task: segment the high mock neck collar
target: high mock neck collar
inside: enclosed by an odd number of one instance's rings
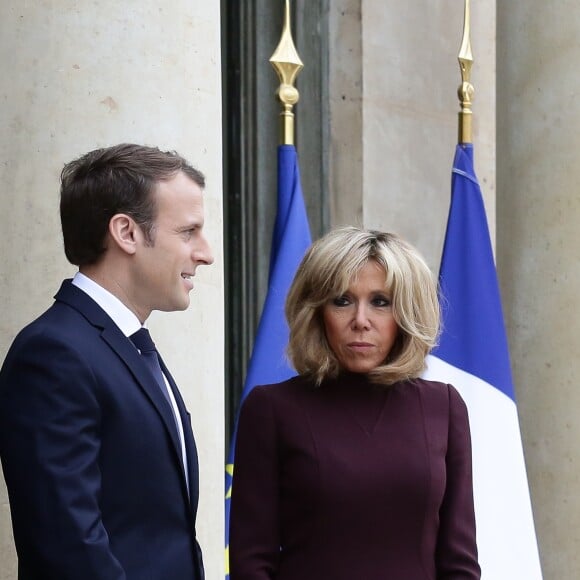
[[[367,373],[356,373],[342,370],[336,378],[325,380],[322,384],[325,388],[348,391],[355,391],[363,393],[374,392],[384,392],[388,387],[372,381],[370,377]]]

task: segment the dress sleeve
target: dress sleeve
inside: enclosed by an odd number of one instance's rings
[[[238,425],[232,490],[230,520],[230,580],[269,580],[276,577],[280,551],[279,519],[279,481],[277,432],[274,411],[267,387],[256,387],[250,392],[242,406]]]
[[[473,495],[471,442],[468,414],[466,405],[454,388],[448,384],[449,402],[449,418],[448,445],[446,457],[446,488],[440,511],[440,524],[436,552],[437,580],[479,580],[481,575],[477,557],[476,534]]]

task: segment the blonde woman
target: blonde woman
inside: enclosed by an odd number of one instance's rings
[[[290,329],[289,358],[300,375],[283,383],[256,387],[250,392],[242,408],[238,431],[230,526],[230,580],[479,580],[475,535],[469,426],[466,406],[453,386],[420,379],[426,355],[436,343],[439,327],[439,311],[436,282],[419,252],[396,235],[349,227],[333,231],[313,244],[301,263],[287,298],[286,313]]]

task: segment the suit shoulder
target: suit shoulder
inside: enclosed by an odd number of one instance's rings
[[[24,327],[16,336],[13,345],[16,346],[32,342],[44,341],[55,342],[62,341],[68,344],[78,344],[80,337],[81,339],[80,329],[88,329],[91,325],[86,322],[80,313],[64,304],[55,303],[47,310],[37,318]]]
[[[90,359],[99,343],[98,333],[77,311],[65,305],[56,303],[46,311],[26,326],[17,334],[8,351],[2,366],[2,377],[5,378],[12,370],[19,369],[19,372],[32,364],[36,366],[40,364],[48,366],[62,364],[64,360],[76,360],[85,362]]]

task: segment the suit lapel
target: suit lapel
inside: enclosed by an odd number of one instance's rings
[[[113,327],[105,328],[101,335],[103,339],[118,355],[125,363],[144,392],[158,412],[169,434],[175,450],[178,454],[181,464],[181,447],[172,411],[169,403],[163,394],[155,378],[144,363],[139,354],[129,339],[123,335],[116,325]]]
[[[141,389],[159,414],[172,443],[173,448],[182,476],[184,486],[186,490],[186,484],[182,458],[181,445],[172,410],[155,379],[141,358],[138,352],[132,343],[99,305],[83,291],[71,284],[71,280],[65,280],[54,299],[66,303],[81,313],[91,325],[101,329],[101,337],[109,346],[125,363]],[[174,395],[177,391],[175,384],[163,362],[162,367],[171,384]],[[179,396],[181,403],[180,411],[184,431],[191,431],[188,420],[184,422],[182,411],[183,402]],[[196,453],[192,459],[197,467],[197,458]],[[186,437],[186,450],[190,446]],[[190,493],[192,479],[190,467]],[[190,460],[188,451],[188,464]]]

